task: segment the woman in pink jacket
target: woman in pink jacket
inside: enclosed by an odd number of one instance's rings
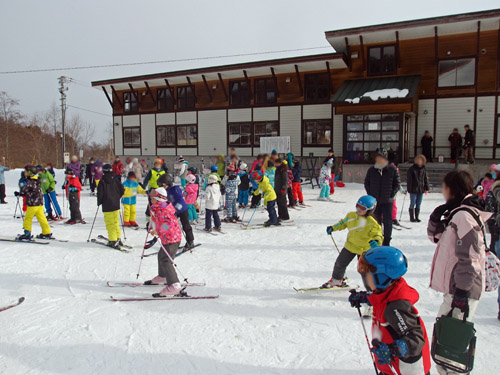
[[[437,316],[447,315],[451,311],[454,318],[463,319],[464,313],[468,321],[472,320],[479,301],[485,289],[485,237],[484,224],[491,214],[485,211],[485,204],[482,198],[476,195],[472,195],[474,184],[473,178],[468,172],[454,170],[446,175],[443,182],[442,193],[447,202],[436,208],[430,217],[427,230],[430,240],[437,243],[431,270],[430,288],[443,293],[443,300]],[[455,373],[437,365],[438,372],[442,375]]]
[[[167,200],[167,193],[165,188],[161,187],[153,190],[151,199],[152,203],[150,207],[151,219],[149,230],[152,235],[158,237],[161,241],[161,248],[158,254],[158,275],[151,280],[144,282],[148,285],[155,285],[166,284],[165,288],[158,293],[153,294],[154,297],[162,297],[179,295],[181,291],[181,286],[171,259],[175,259],[182,237],[181,230],[176,216],[175,208]]]
[[[196,182],[196,177],[192,174],[188,174],[186,177],[186,184],[184,193],[185,201],[187,205],[188,209],[188,219],[191,224],[199,218],[196,211],[195,204],[198,194],[198,185],[194,182]]]

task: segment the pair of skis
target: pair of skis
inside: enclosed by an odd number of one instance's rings
[[[21,239],[18,237],[14,238],[0,238],[0,241],[6,242],[23,243],[37,244],[42,245],[46,245],[50,244],[50,241],[56,242],[60,242],[65,243],[70,241],[66,240],[60,240],[55,238],[45,239],[34,238],[28,239]]]
[[[284,227],[295,226],[295,222],[292,220],[288,220],[290,221],[281,221],[279,226],[271,225],[272,226],[267,226],[263,223],[253,224],[247,225],[249,224],[243,224],[242,227],[243,231],[244,230],[263,229],[268,228]]]
[[[164,300],[184,300],[207,299],[216,299],[220,296],[216,295],[198,296],[192,296],[187,294],[184,289],[188,287],[201,287],[207,285],[204,283],[192,283],[186,282],[181,284],[183,290],[178,296],[154,297],[156,296],[148,297],[122,298],[111,296],[110,297],[111,300],[117,302],[149,301]],[[108,282],[108,286],[113,288],[120,287],[130,287],[134,288],[141,287],[158,287],[162,285],[139,283],[116,282],[118,283]]]
[[[17,301],[9,305],[8,305],[1,307],[0,308],[0,312],[2,312],[10,309],[19,305],[24,302],[25,298],[26,297],[20,297]]]
[[[92,243],[101,245],[125,253],[130,253],[133,248],[134,247],[130,246],[124,244],[116,246],[109,246],[108,243],[109,239],[106,237],[102,235],[98,235],[97,240],[96,238],[92,239],[91,240]]]

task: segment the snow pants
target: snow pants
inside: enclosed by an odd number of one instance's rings
[[[377,204],[376,208],[374,212],[374,216],[381,225],[383,224],[383,232],[384,238],[383,245],[389,247],[392,236],[392,213],[393,205],[392,201],[387,203]]]
[[[188,215],[189,221],[193,221],[198,219],[198,216],[196,211],[195,204],[189,204],[187,205],[188,209]]]
[[[288,186],[287,191],[288,202],[290,206],[295,206],[296,202],[293,196],[293,188]]]
[[[216,228],[221,226],[221,224],[220,219],[218,214],[218,210],[214,210],[206,209],[205,225],[205,229],[210,229],[212,226],[212,215],[214,219],[214,225]]]
[[[300,202],[298,203],[303,203],[304,200],[301,187],[301,183],[299,182],[293,182],[292,184],[292,188],[294,200]]]
[[[225,203],[226,213],[228,218],[235,217],[239,216],[238,215],[237,210],[237,206],[236,202],[237,200],[236,196],[231,194],[232,195],[226,195],[226,199]]]
[[[114,211],[108,212],[104,212],[104,219],[106,227],[108,234],[108,240],[113,242],[118,240],[121,236],[120,228],[119,223],[120,210],[116,210]]]
[[[330,188],[330,192],[329,190],[330,195],[333,195],[335,191],[335,175],[333,172],[331,175],[332,180],[331,178],[330,185],[329,184]]]
[[[55,214],[58,216],[62,216],[62,212],[57,200],[56,193],[57,192],[53,191],[43,195],[44,199],[45,210],[47,214],[52,215],[53,211],[53,205],[55,209],[56,210]]]
[[[239,204],[248,205],[249,197],[249,191],[248,189],[246,190],[239,190],[238,197],[238,202]]]
[[[276,210],[275,208],[276,204],[276,200],[272,200],[272,201],[267,202],[266,208],[268,212],[270,222],[272,223],[270,224],[277,224],[278,222],[278,218],[276,214]]]
[[[396,199],[394,199],[392,207],[392,220],[397,220],[397,215],[398,211],[397,206]]]
[[[438,312],[437,317],[445,316],[450,312],[453,299],[453,295],[449,294],[443,294],[443,301],[440,307]],[[479,302],[479,300],[471,299],[468,300],[469,312],[468,317],[465,319],[468,321],[472,321]],[[444,368],[438,365],[436,365],[437,372],[441,375],[458,375],[459,373]],[[462,320],[463,318],[463,313],[457,309],[453,309],[452,315],[454,318]]]
[[[80,210],[80,201],[79,192],[77,191],[75,192],[69,192],[68,201],[69,201],[70,215],[71,215],[70,220],[73,221],[80,221],[82,220],[82,216]]]
[[[340,280],[344,279],[346,270],[349,265],[356,256],[359,258],[361,256],[351,252],[345,248],[343,248],[340,253],[335,262],[332,274],[332,279]],[[365,282],[364,277],[362,277],[365,288],[367,291],[369,290]]]
[[[24,219],[23,225],[23,229],[30,232],[32,231],[32,222],[34,217],[36,217],[40,225],[42,230],[42,234],[51,234],[51,229],[46,218],[44,213],[43,206],[28,206]]]
[[[136,207],[135,203],[134,205],[123,204],[124,211],[123,215],[123,219],[124,223],[131,222],[135,222],[136,218]]]
[[[276,192],[277,196],[276,203],[277,201],[278,211],[278,215],[279,219],[284,220],[288,220],[290,219],[289,214],[287,208],[287,203],[286,194],[282,194],[281,192]]]
[[[323,185],[321,188],[320,194],[320,198],[329,198],[330,190],[330,186],[328,185]]]
[[[166,278],[166,283],[169,285],[180,282],[179,281],[177,274],[170,258],[174,259],[179,248],[180,242],[175,242],[177,243],[163,244],[158,253],[158,275],[162,277]],[[170,257],[166,253],[167,251]]]
[[[178,217],[181,223],[184,234],[187,242],[192,243],[194,240],[193,230],[190,224],[189,220],[189,216],[188,209],[187,209],[180,213],[177,213],[177,217]]]
[[[6,184],[0,184],[0,201],[3,203],[5,203],[6,194],[5,185]]]

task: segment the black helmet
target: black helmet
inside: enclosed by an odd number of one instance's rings
[[[376,156],[380,156],[386,159],[388,159],[388,153],[386,149],[384,148],[377,148],[376,152]]]
[[[43,171],[44,169],[41,165],[37,165],[36,167],[37,171]]]
[[[37,174],[37,168],[34,166],[30,164],[26,164],[28,165],[25,165],[25,169],[28,173],[29,175],[33,176]]]
[[[103,173],[112,173],[113,171],[111,164],[110,164],[107,163],[103,165],[102,169]]]
[[[64,173],[67,175],[73,175],[74,173],[73,169],[68,167],[66,168]]]
[[[159,177],[157,181],[158,185],[165,185],[169,186],[173,185],[174,181],[174,180],[173,176],[167,173],[165,173]]]

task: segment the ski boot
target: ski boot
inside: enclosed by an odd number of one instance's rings
[[[24,234],[20,235],[18,235],[16,239],[18,240],[25,241],[30,241],[32,240],[32,236],[30,231],[24,230]]]
[[[153,293],[153,297],[157,298],[166,297],[178,296],[181,294],[182,290],[181,284],[179,282],[169,285],[168,285],[164,288],[158,293]]]
[[[166,282],[166,278],[162,277],[158,275],[159,276],[155,276],[153,279],[145,281],[144,284],[145,285],[156,285],[165,284]]]
[[[218,227],[214,227],[214,230],[218,232],[222,232],[222,230],[220,226]]]
[[[39,239],[53,239],[53,235],[52,233],[46,234],[40,233],[42,234],[37,235],[36,238]]]
[[[183,246],[182,252],[185,252],[190,250],[194,248],[194,243],[192,242],[187,242],[184,247]]]
[[[333,288],[344,287],[348,284],[345,283],[345,279],[333,279],[333,278],[328,281],[321,286],[321,289],[328,289]]]
[[[76,224],[77,222],[74,220],[71,219],[67,221],[66,220],[65,224],[72,225]]]
[[[420,217],[419,219],[420,212],[420,208],[415,208],[415,221],[419,223],[421,222]]]
[[[138,228],[139,226],[135,221],[131,221],[130,223],[130,227],[131,226],[135,228]]]
[[[368,319],[372,317],[373,311],[373,307],[369,305],[365,307],[365,309],[363,313],[362,312],[362,317],[366,319]]]
[[[108,244],[107,242],[106,246],[117,249],[120,249],[120,245],[119,240],[115,241],[108,241]]]
[[[57,217],[55,217],[51,214],[48,214],[46,217],[47,220],[50,221],[56,221],[57,219]]]
[[[202,230],[208,233],[212,232],[212,228],[205,228]]]
[[[131,225],[131,223],[129,222],[124,222],[123,225],[125,227],[130,227]]]
[[[393,221],[392,219],[392,224],[395,226],[401,226],[400,222],[396,219],[394,219]]]

